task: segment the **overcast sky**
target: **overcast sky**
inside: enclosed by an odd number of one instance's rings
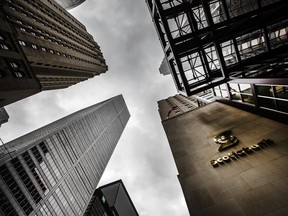
[[[158,69],[163,57],[163,53],[147,7],[144,0],[87,0],[83,4],[70,11],[77,19],[85,25],[89,33],[93,35],[94,39],[100,46],[109,69],[106,73],[65,89],[42,92],[36,95],[5,107],[10,116],[9,122],[0,127],[0,137],[6,142],[83,108],[122,93],[131,115],[130,119],[116,148],[101,180],[99,186],[116,180],[122,179],[138,211],[141,216],[185,216],[189,215],[177,176],[177,172],[167,139],[162,126],[158,111],[157,101],[176,94],[176,90],[171,76],[164,76],[159,73]]]

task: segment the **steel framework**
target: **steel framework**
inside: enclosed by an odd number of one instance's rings
[[[169,65],[173,78],[179,93],[190,96],[204,90],[212,88],[235,79],[257,78],[257,82],[262,79],[277,78],[282,78],[284,83],[288,84],[287,67],[288,63],[287,59],[288,37],[288,1],[282,0],[165,0],[146,0],[149,9]]]

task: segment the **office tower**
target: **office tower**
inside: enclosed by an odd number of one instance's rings
[[[1,125],[7,122],[8,122],[9,116],[4,107],[0,107],[0,128],[1,126]]]
[[[165,120],[192,110],[205,105],[214,101],[214,99],[213,95],[211,91],[205,91],[192,96],[188,97],[178,94],[174,96],[169,97],[165,99],[158,101],[158,105],[159,109],[158,109],[160,116],[161,120]]]
[[[208,0],[191,1],[185,0],[166,0],[146,0],[149,9],[169,66],[176,86],[179,93],[188,96],[212,88],[216,99],[231,105],[280,120],[287,117],[288,110],[287,75],[287,46],[288,2],[284,0],[252,0],[244,1]]]
[[[0,215],[55,215],[59,216],[64,215],[83,215],[86,209],[107,164],[130,116],[123,97],[120,95],[79,111],[16,139],[0,147]]]
[[[65,88],[98,75],[107,71],[107,67],[99,46],[93,39],[93,38],[86,30],[85,26],[82,24],[63,8],[53,0],[4,0],[0,2],[0,73],[0,106],[4,106],[44,90],[48,90]]]
[[[288,215],[287,204],[288,200],[287,179],[288,168],[287,164],[288,156],[287,134],[288,128],[287,124],[271,120],[219,102],[213,102],[206,105],[166,120],[161,121],[163,126],[179,173],[178,177],[190,214],[194,216],[203,215],[215,215],[219,216],[234,215]],[[219,152],[219,147],[233,141],[232,146]]]
[[[76,7],[84,2],[86,0],[56,0],[56,2],[62,6],[64,8],[68,10]]]
[[[101,216],[105,215],[110,216],[137,216],[139,215],[126,189],[122,181],[123,180],[119,180],[97,188],[84,215],[85,216]]]
[[[170,73],[170,69],[168,63],[168,61],[164,58],[162,61],[161,66],[160,64],[159,70],[160,74],[165,75],[171,74]]]

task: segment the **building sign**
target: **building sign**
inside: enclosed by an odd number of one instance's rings
[[[232,160],[236,160],[241,158],[242,157],[252,154],[256,151],[258,151],[275,143],[272,140],[268,139],[267,140],[263,140],[261,141],[257,144],[252,145],[249,147],[243,147],[243,148],[236,151],[233,151],[222,157],[217,158],[219,159],[214,159],[210,161],[210,164],[214,167],[216,167],[223,164],[231,162]]]
[[[239,141],[238,140],[235,136],[232,135],[232,131],[230,130],[219,133],[213,137],[213,138],[216,144],[218,144],[221,146],[218,149],[218,151],[221,151],[234,146],[238,144]]]

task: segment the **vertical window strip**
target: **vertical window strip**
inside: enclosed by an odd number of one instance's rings
[[[32,174],[35,178],[43,192],[45,195],[45,191],[47,194],[49,190],[48,190],[47,186],[43,180],[41,176],[40,176],[35,164],[34,163],[31,157],[28,152],[24,152],[22,155],[23,158],[26,164],[29,168]]]
[[[64,216],[64,215],[61,209],[53,196],[55,194],[51,195],[48,199],[48,200],[50,204],[54,210],[57,216]]]
[[[49,137],[46,141],[48,145],[48,149],[50,149],[51,156],[55,158],[55,161],[57,161],[58,169],[60,169],[61,172],[62,170],[63,176],[67,171],[66,167],[63,163],[63,158],[59,156],[59,152],[56,149],[50,138]]]
[[[16,216],[18,215],[16,211],[8,199],[5,195],[3,191],[2,191],[0,187],[0,212],[1,210],[0,214],[3,213],[3,215]]]
[[[78,187],[78,183],[76,187],[75,181],[72,174],[74,173],[71,173],[67,178],[67,185],[69,185],[72,192],[75,196],[76,198],[77,196],[77,202],[78,200],[82,208],[84,208],[85,204],[84,200],[82,192],[81,194],[80,191]]]
[[[19,176],[21,181],[22,181],[25,186],[27,190],[30,194],[35,203],[37,203],[42,199],[40,195],[35,186],[28,175],[24,168],[20,162],[18,158],[14,158],[11,162],[16,171]]]
[[[78,214],[79,215],[80,215],[82,211],[81,210],[79,205],[74,196],[68,187],[66,182],[64,180],[62,184],[62,185],[64,192],[64,194],[66,194],[68,199],[69,199],[72,205],[72,208],[73,206]]]
[[[39,151],[35,145],[33,148],[31,148],[33,154],[37,160],[39,164],[39,165],[47,179],[48,179],[49,182],[52,187],[56,185],[55,179],[53,177],[47,165],[43,159]]]
[[[15,199],[19,204],[25,213],[25,214],[29,215],[33,210],[32,206],[30,204],[22,191],[12,175],[5,164],[0,167],[0,175],[11,192]]]
[[[69,216],[75,216],[75,215],[71,207],[64,196],[60,188],[57,188],[55,191],[55,192],[59,199],[61,204],[62,204],[66,211]]]

